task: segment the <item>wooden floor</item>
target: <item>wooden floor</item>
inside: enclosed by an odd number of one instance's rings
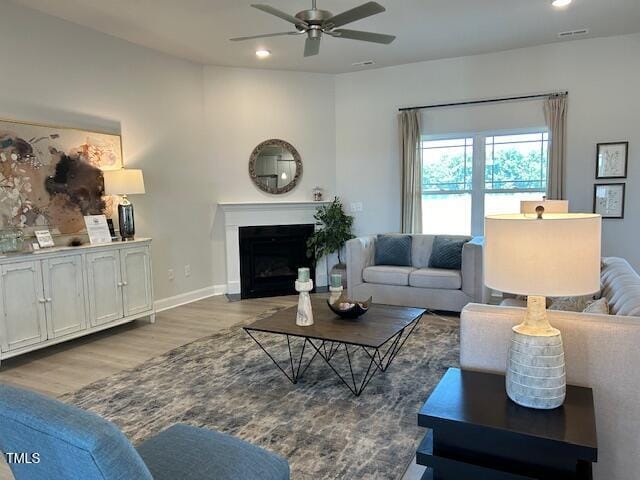
[[[4,361],[0,368],[0,382],[28,388],[55,397],[74,391],[97,380],[136,366],[149,359],[197,339],[220,331],[251,318],[273,307],[295,305],[298,297],[279,297],[229,302],[223,295],[206,299],[157,314],[155,325],[142,320]],[[405,473],[403,480],[419,480],[423,471],[414,464]],[[0,480],[14,479],[7,465],[0,462]]]

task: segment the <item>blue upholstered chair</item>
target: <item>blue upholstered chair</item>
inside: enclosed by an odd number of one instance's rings
[[[0,384],[0,450],[6,454],[26,453],[22,460],[29,459],[32,463],[10,463],[11,468],[16,480],[71,480],[202,480],[206,479],[237,480],[289,480],[289,466],[285,459],[241,440],[221,433],[180,424],[173,426],[144,442],[136,450],[116,426],[96,415],[33,392]]]

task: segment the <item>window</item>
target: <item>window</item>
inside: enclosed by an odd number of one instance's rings
[[[484,215],[519,212],[520,200],[539,199],[546,193],[548,163],[547,159],[548,137],[546,130],[525,133],[496,133],[450,138],[425,138],[422,143],[423,153],[423,232],[433,234],[445,234],[479,235],[483,233]]]

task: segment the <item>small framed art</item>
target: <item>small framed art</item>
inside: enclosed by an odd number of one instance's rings
[[[625,202],[625,183],[611,184],[596,184],[594,187],[594,213],[600,214],[603,218],[618,219],[624,218]]]
[[[619,179],[627,177],[629,142],[613,142],[609,143],[597,143],[596,172],[596,179]]]

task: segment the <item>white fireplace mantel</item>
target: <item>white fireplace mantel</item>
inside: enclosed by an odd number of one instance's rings
[[[289,201],[265,202],[219,202],[218,205],[224,214],[226,240],[225,244],[226,250],[227,292],[232,295],[241,293],[240,274],[240,259],[239,228],[246,226],[286,225],[301,224],[315,224],[314,215],[319,207],[331,203],[327,201]],[[316,276],[315,281],[317,286],[327,286],[327,265],[326,258],[321,258],[316,265]]]

